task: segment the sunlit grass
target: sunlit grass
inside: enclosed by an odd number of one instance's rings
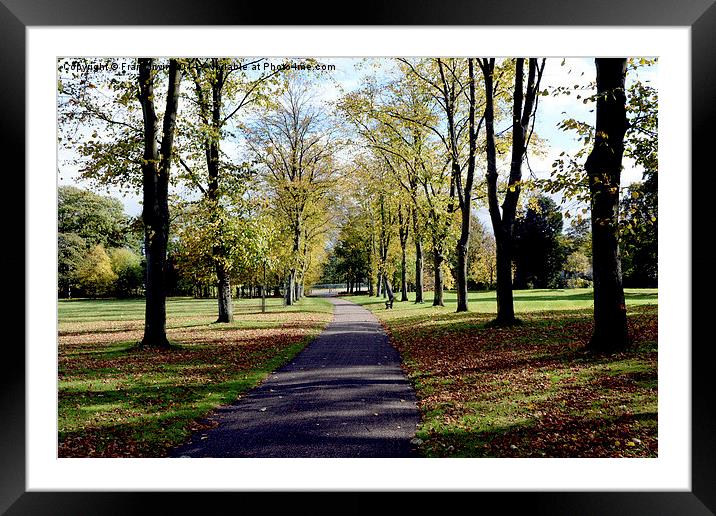
[[[570,310],[593,307],[593,288],[583,289],[548,289],[518,290],[514,291],[514,308],[517,313],[551,310]],[[433,291],[426,291],[423,296],[424,300],[423,304],[415,304],[415,292],[408,293],[409,301],[403,302],[399,301],[401,293],[397,292],[393,310],[398,311],[410,311],[432,313],[441,313],[457,307],[457,296],[455,291],[444,291],[444,307],[433,307]],[[496,314],[496,291],[468,292],[468,306],[470,312]],[[625,299],[628,306],[636,306],[644,304],[656,304],[658,300],[658,289],[625,289]],[[372,310],[385,310],[384,299],[362,295],[347,297],[352,301],[365,306]]]
[[[590,355],[583,350],[592,332],[593,289],[515,291],[515,309],[522,322],[520,326],[496,329],[490,325],[496,311],[495,292],[470,292],[468,313],[457,313],[455,292],[445,292],[445,307],[432,307],[432,292],[426,292],[424,304],[396,301],[393,309],[386,309],[383,299],[364,296],[348,297],[374,312],[387,328],[393,342],[400,351],[410,380],[417,392],[422,421],[417,431],[421,453],[428,457],[652,457],[657,455],[657,327],[658,291],[654,289],[627,289],[625,294],[631,334],[636,346],[626,353],[601,357]]]
[[[182,442],[200,425],[198,421],[218,406],[232,402],[298,353],[318,334],[331,318],[332,304],[325,299],[305,298],[292,307],[283,307],[279,299],[266,314],[256,310],[255,299],[236,302],[236,320],[229,324],[215,324],[217,300],[169,299],[167,325],[172,348],[165,351],[141,350],[136,347],[142,333],[144,300],[95,300],[59,301],[59,362],[58,421],[60,456],[101,457],[161,457],[172,447]]]

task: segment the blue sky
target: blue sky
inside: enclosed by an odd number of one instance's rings
[[[552,162],[562,151],[573,152],[579,147],[572,135],[556,128],[564,118],[575,118],[594,125],[595,114],[591,103],[584,104],[573,95],[545,96],[539,98],[539,107],[535,123],[535,131],[546,144],[543,155],[530,154],[529,161],[533,172],[540,178],[549,177]],[[388,74],[393,65],[391,59],[335,58],[320,58],[321,62],[335,65],[336,69],[325,74],[324,79],[318,82],[317,99],[329,105],[339,97],[342,91],[350,91],[360,86],[365,77],[372,74]],[[563,58],[548,58],[542,83],[543,88],[552,89],[559,86],[586,86],[595,79],[594,58],[566,58],[562,66]],[[71,184],[90,189],[90,184],[79,178],[79,172],[66,161],[73,156],[73,152],[60,149],[58,156],[59,184]],[[109,188],[108,193],[121,199],[128,214],[135,216],[141,213],[141,196],[139,192],[120,191],[116,188]],[[628,83],[637,78],[650,82],[657,88],[657,65],[627,74]],[[641,171],[625,159],[622,183],[624,187],[635,181],[641,180]],[[477,207],[476,212],[481,220],[489,225],[486,208]],[[579,92],[583,97],[592,94],[589,92]]]

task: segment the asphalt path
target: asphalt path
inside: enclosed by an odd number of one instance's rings
[[[210,417],[218,422],[217,428],[194,434],[188,442],[173,451],[173,457],[409,457],[415,454],[411,444],[419,418],[415,395],[400,366],[400,355],[390,344],[384,331],[373,314],[362,307],[342,298],[328,298],[334,305],[334,319],[321,334],[289,363],[231,405],[221,407]]]

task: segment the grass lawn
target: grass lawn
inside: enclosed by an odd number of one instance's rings
[[[445,307],[432,307],[432,293],[426,293],[426,303],[396,302],[393,310],[386,310],[382,299],[356,296],[349,298],[373,311],[385,326],[403,358],[405,368],[418,396],[422,419],[417,435],[421,454],[430,457],[657,457],[657,289],[626,289],[626,298],[630,331],[635,343],[634,350],[614,356],[594,357],[582,351],[592,331],[592,289],[515,291],[515,308],[524,324],[510,328],[486,328],[496,312],[494,292],[469,293],[469,313],[455,313],[456,296],[454,292],[445,292]]]
[[[318,334],[332,318],[332,305],[324,299],[305,298],[292,307],[282,307],[282,299],[267,299],[268,311],[260,313],[260,299],[234,301],[235,321],[229,324],[214,324],[217,312],[216,299],[171,298],[167,304],[167,333],[173,348],[167,351],[137,350],[136,345],[143,335],[144,300],[60,300],[58,309],[59,329],[58,362],[59,372],[58,395],[59,457],[162,457],[172,447],[184,441],[191,432],[208,426],[202,418],[219,405],[232,402],[241,394],[259,383],[271,372],[287,362]]]

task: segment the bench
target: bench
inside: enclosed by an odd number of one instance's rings
[[[385,303],[386,307],[386,309],[392,309],[393,307],[394,297],[390,297]]]

